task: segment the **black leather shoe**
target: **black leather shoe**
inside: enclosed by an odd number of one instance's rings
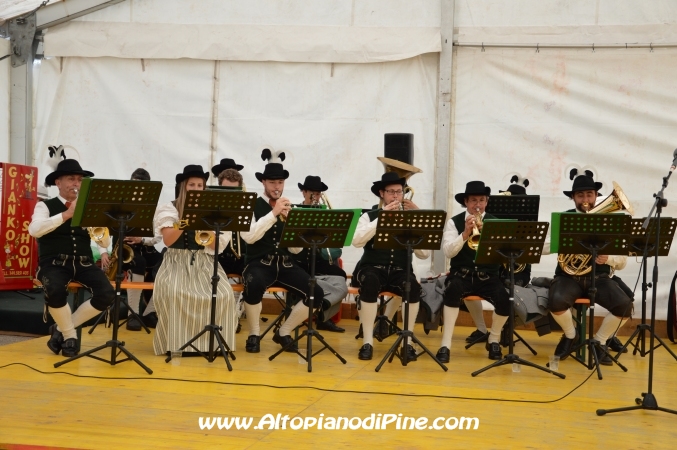
[[[407,355],[407,361],[416,361],[417,359],[417,354],[413,346],[411,345],[407,345],[406,350],[403,347],[402,351],[406,351]]]
[[[489,334],[489,332],[484,333],[477,329],[474,331],[465,339],[466,343],[474,343],[483,342],[487,341]]]
[[[488,358],[492,360],[500,360],[502,357],[502,352],[500,344],[496,342],[494,343],[488,343],[488,341],[485,347],[488,351]]]
[[[319,322],[318,320],[316,327],[319,330],[325,330],[331,332],[336,332],[341,333],[345,332],[345,329],[337,326],[331,319],[324,322]]]
[[[48,331],[51,336],[47,343],[48,348],[57,355],[62,352],[62,345],[64,340],[61,332],[57,330],[57,326],[58,325],[54,324],[49,327]]]
[[[613,361],[608,353],[608,349],[606,345],[600,345],[598,350],[597,351],[600,365],[610,366],[613,365]],[[604,353],[604,351],[600,351],[600,349],[605,350],[607,351],[607,353]]]
[[[273,336],[273,341],[280,345],[284,348],[286,352],[290,352],[295,353],[298,349],[297,343],[292,341],[295,341],[291,336],[287,335],[288,336],[281,336],[278,329]]]
[[[153,312],[146,315],[142,316],[142,319],[145,326],[149,328],[156,328],[158,320],[157,313]]]
[[[565,360],[569,355],[574,345],[578,339],[578,334],[576,333],[575,337],[570,339],[563,335],[555,350],[554,355],[559,357],[561,361]]]
[[[441,362],[444,363],[448,363],[450,360],[450,352],[449,348],[445,347],[441,347],[436,354],[436,359]]]
[[[627,353],[628,349],[627,348],[623,348],[623,345],[621,341],[615,336],[614,336],[607,340],[606,344],[609,350],[614,352],[618,352]]]
[[[251,353],[259,353],[260,351],[260,337],[256,335],[250,335],[247,339],[245,346],[245,348],[246,352]]]
[[[78,347],[76,338],[70,338],[63,341],[62,346],[62,355],[65,357],[75,357],[78,353]]]
[[[133,316],[132,316],[128,318],[126,325],[126,329],[130,331],[140,331],[142,327],[141,322],[138,320]]]
[[[361,360],[371,360],[373,355],[373,346],[370,344],[364,344],[360,349],[358,354],[358,358]]]

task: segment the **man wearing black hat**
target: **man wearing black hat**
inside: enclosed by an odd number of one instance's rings
[[[37,203],[28,230],[31,235],[37,239],[39,258],[37,277],[42,283],[48,310],[56,323],[49,328],[51,336],[46,345],[55,353],[68,357],[77,355],[76,328],[112,305],[114,297],[114,289],[102,270],[94,264],[89,235],[85,229],[71,226],[71,220],[74,214],[77,197],[83,177],[93,177],[93,173],[82,169],[78,161],[70,159],[60,161],[55,171],[46,176],[45,186],[58,186],[59,196]],[[72,315],[67,300],[68,293],[67,286],[70,281],[77,281],[90,290],[93,298],[83,303]],[[102,253],[102,263],[106,265],[107,253]]]
[[[472,181],[467,183],[465,192],[456,194],[454,199],[467,210],[448,220],[443,235],[442,250],[450,260],[450,271],[445,281],[443,317],[444,325],[441,346],[436,356],[442,362],[449,362],[452,336],[462,299],[471,295],[479,296],[493,304],[495,308],[492,318],[492,324],[486,346],[489,358],[497,360],[502,358],[501,347],[499,343],[501,331],[508,318],[510,309],[509,296],[499,277],[499,264],[486,264],[480,265],[475,263],[476,251],[467,244],[475,227],[481,232],[478,215],[482,221],[496,218],[484,212],[492,190],[481,181]]]
[[[610,278],[611,271],[624,269],[628,257],[621,255],[598,255],[595,261],[597,276],[595,282],[596,290],[595,302],[609,311],[594,337],[598,342],[605,343],[627,321],[632,311],[632,300],[615,280]],[[570,309],[577,298],[586,297],[591,280],[591,270],[587,275],[573,276],[568,274],[557,264],[555,276],[549,290],[549,308],[554,319],[561,327],[564,333],[554,353],[562,360],[566,359],[577,340],[577,335]],[[575,202],[575,208],[566,212],[586,213],[594,206],[602,186],[602,182],[595,182],[589,170],[579,176],[575,168],[569,176],[574,179],[571,191],[562,192]],[[600,361],[601,364],[608,365],[614,364],[605,352]],[[543,254],[549,253],[549,245],[545,245]],[[606,344],[602,346],[606,351]]]
[[[346,273],[342,268],[338,266],[338,259],[343,251],[339,249],[320,248],[317,252],[315,266],[315,274],[319,277],[329,276],[334,277],[342,277],[343,283],[336,283],[345,287],[345,291],[342,296],[340,291],[334,300],[345,298],[347,294],[347,288],[345,281],[347,277]],[[300,206],[303,207],[320,207],[322,193],[328,190],[328,186],[323,182],[319,176],[307,176],[303,184],[298,182],[298,186],[302,193],[304,200]],[[318,315],[317,324],[317,329],[333,332],[345,332],[345,329],[338,327],[326,313],[322,316],[328,320],[322,321]],[[308,248],[303,248],[301,252],[293,256],[295,262],[308,273],[310,273],[310,253]],[[322,286],[323,280],[318,279],[318,281]]]
[[[371,360],[373,355],[373,328],[377,313],[377,299],[380,292],[389,291],[400,296],[404,295],[404,285],[407,280],[406,265],[407,251],[403,249],[397,250],[382,250],[373,248],[379,210],[375,204],[373,210],[365,213],[360,218],[352,242],[353,246],[364,249],[364,253],[357,266],[352,279],[353,286],[359,286],[360,304],[360,321],[363,331],[363,345],[358,352],[358,358],[362,360]],[[412,201],[404,198],[405,178],[401,178],[394,172],[386,172],[379,181],[374,182],[371,191],[382,200],[383,210],[391,211],[400,209],[409,210],[419,209]],[[411,283],[409,312],[407,328],[413,330],[418,312],[421,293],[421,288],[412,269],[409,279]],[[417,356],[413,346],[409,344],[406,350],[408,361],[415,361]],[[414,253],[418,259],[427,259],[431,253],[427,250],[415,249]]]
[[[229,158],[225,158],[220,161],[220,163],[212,167],[211,171],[214,177],[214,178],[218,178],[220,174],[224,171],[228,169],[233,169],[237,171],[241,171],[244,167],[243,165],[236,164],[234,160]]]
[[[476,326],[476,330],[471,333],[465,340],[469,343],[475,343],[484,342],[488,339],[489,333],[484,320],[482,302],[476,301],[468,301],[464,303]],[[510,179],[511,183],[505,191],[499,190],[501,195],[522,196],[528,195],[525,188],[529,186],[529,179],[520,179],[516,174]],[[526,264],[519,272],[514,272],[515,285],[524,287],[531,281],[531,264]],[[509,285],[509,272],[504,264],[499,267],[499,276],[505,285]],[[506,330],[504,327],[501,343],[504,346],[508,346],[510,337],[506,335]],[[516,266],[516,271],[520,268]]]
[[[249,328],[249,334],[245,348],[248,353],[258,353],[260,349],[260,331],[259,322],[261,310],[261,301],[266,289],[272,286],[282,287],[304,299],[294,306],[288,318],[275,334],[273,340],[289,351],[294,351],[290,346],[293,340],[289,333],[308,318],[309,299],[307,294],[309,275],[293,261],[290,253],[297,253],[302,249],[279,247],[283,225],[281,216],[286,217],[291,208],[290,200],[282,196],[285,182],[289,175],[288,171],[284,170],[281,163],[274,162],[266,164],[264,172],[254,174],[262,184],[264,192],[257,200],[251,225],[250,231],[241,233],[241,237],[247,242],[246,265],[243,272],[245,311]],[[317,285],[314,294],[314,307],[321,305],[325,292]],[[264,160],[272,158],[270,150],[264,150],[262,156]],[[283,153],[278,156],[283,161]]]

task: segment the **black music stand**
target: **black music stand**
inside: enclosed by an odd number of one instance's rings
[[[381,210],[379,213],[373,248],[378,249],[407,249],[405,272],[407,277],[402,298],[404,307],[403,324],[403,329],[397,332],[398,337],[374,371],[378,372],[388,358],[390,363],[396,355],[404,367],[408,362],[408,354],[406,350],[410,339],[421,347],[444,371],[448,369],[408,328],[409,306],[412,269],[412,257],[414,249],[423,249],[438,250],[441,245],[443,230],[446,218],[446,212],[442,210],[416,210],[394,211]]]
[[[538,217],[540,201],[540,195],[493,195],[489,197],[485,212],[499,219],[511,219],[521,221],[538,221]]]
[[[658,406],[657,400],[653,392],[654,339],[656,336],[654,332],[657,297],[658,267],[658,258],[661,247],[661,212],[663,207],[667,206],[667,199],[665,199],[663,191],[667,187],[669,178],[675,168],[673,165],[668,175],[664,177],[661,190],[654,194],[655,200],[653,206],[643,224],[644,230],[649,228],[650,220],[654,215],[655,208],[656,229],[655,233],[655,248],[660,250],[654,253],[654,266],[652,274],[652,305],[650,331],[649,367],[648,380],[648,391],[640,394],[642,398],[636,398],[634,406],[611,409],[597,409],[596,414],[600,416],[610,413],[640,409],[647,410],[661,411],[677,415],[677,410],[673,410]]]
[[[215,232],[213,267],[210,322],[196,335],[177,350],[182,351],[189,346],[211,363],[220,355],[224,358],[228,370],[233,371],[228,356],[235,360],[235,356],[219,331],[223,328],[216,323],[216,301],[219,281],[218,268],[219,241],[218,237],[221,231],[249,231],[257,197],[257,193],[252,193],[224,190],[194,190],[186,192],[183,215],[179,226],[185,230],[200,230],[211,229]],[[209,352],[205,354],[192,344],[206,333],[209,333]],[[165,361],[171,361],[171,351]],[[215,340],[217,344],[215,349]]]
[[[526,221],[533,222],[537,222],[539,213],[540,199],[540,195],[492,195],[489,199],[486,209],[486,213],[500,219],[516,220],[522,222]],[[521,341],[530,351],[534,356],[538,353],[517,333],[513,325],[513,329],[510,338],[515,344]],[[479,340],[467,344],[465,347],[467,349],[476,344]]]
[[[133,230],[136,236],[153,236],[153,218],[163,183],[151,181],[91,179],[85,178],[82,183],[71,226],[94,227],[105,226],[118,232],[118,242],[122,243],[128,230]],[[86,356],[114,365],[132,359],[149,374],[154,373],[124,347],[124,342],[118,340],[118,321],[123,273],[122,268],[123,246],[119,244],[117,257],[119,262],[116,276],[112,339],[100,346],[54,364],[54,368]],[[110,361],[94,355],[97,351],[111,347],[111,357]],[[115,360],[121,351],[128,358]]]
[[[641,323],[637,325],[636,329],[623,346],[616,356],[617,360],[621,356],[624,350],[630,345],[634,346],[633,355],[639,353],[642,358],[650,352],[662,346],[677,360],[677,356],[653,330],[646,322],[646,304],[648,288],[653,287],[652,283],[647,283],[647,258],[655,256],[656,243],[656,219],[651,219],[647,230],[642,226],[646,219],[641,219],[631,219],[631,233],[629,241],[629,246],[631,253],[642,252],[642,269],[643,273],[642,292],[642,302]],[[660,230],[658,256],[668,256],[677,224],[677,220],[672,218],[660,218]],[[646,350],[646,331],[654,335],[659,344]],[[631,341],[636,337],[636,343]]]
[[[514,331],[514,263],[534,264],[539,262],[548,228],[548,222],[525,222],[494,220],[485,220],[483,227],[475,260],[476,264],[492,264],[499,265],[507,262],[510,275],[509,297],[510,305],[508,324],[511,335]],[[509,364],[521,364],[547,372],[564,379],[565,375],[523,359],[513,353],[514,347],[514,340],[511,336],[508,354],[502,358],[472,373],[473,377],[492,368]]]
[[[596,266],[594,262],[602,250],[605,255],[628,255],[628,240],[630,221],[630,216],[623,214],[592,214],[570,213],[552,213],[553,241],[557,244],[551,250],[560,254],[583,254],[590,255],[591,281],[588,291],[590,316],[589,321],[588,338],[571,349],[570,354],[574,354],[584,347],[588,349],[588,362],[573,358],[590,370],[596,369],[599,379],[603,379],[600,367],[600,360],[606,353],[616,365],[627,373],[627,369],[601,345],[605,344],[594,339],[594,314],[596,290]]]
[[[284,351],[290,348],[302,358],[306,360],[308,372],[312,372],[312,357],[327,349],[339,359],[344,365],[347,361],[327,343],[318,331],[313,328],[314,294],[316,284],[315,269],[317,248],[341,248],[350,244],[359,216],[359,210],[335,210],[311,208],[295,208],[289,212],[281,235],[280,246],[287,247],[304,247],[309,249],[311,259],[310,264],[308,303],[309,312],[307,328],[290,343],[268,358],[271,361]],[[293,345],[305,337],[307,337],[306,355],[301,354]],[[314,353],[312,349],[312,337],[319,340],[322,345],[321,349]]]

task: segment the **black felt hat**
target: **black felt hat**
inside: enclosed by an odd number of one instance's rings
[[[280,163],[268,163],[265,167],[263,173],[256,172],[255,174],[256,178],[260,181],[267,180],[272,180],[287,179],[289,176],[289,172],[282,167],[284,166]]]
[[[81,175],[84,177],[93,177],[94,173],[82,169],[78,161],[73,159],[64,159],[58,163],[55,171],[47,175],[45,179],[45,186],[54,186],[56,179],[62,176],[67,175]]]
[[[527,179],[520,180],[520,178],[516,175],[512,175],[514,176],[510,180],[512,184],[508,187],[506,191],[500,190],[499,189],[499,193],[510,192],[511,195],[527,195],[526,189],[529,185],[529,180]]]
[[[598,196],[600,196],[599,190],[601,190],[603,183],[594,181],[592,172],[588,170],[585,171],[584,174],[578,174],[578,170],[574,168],[570,172],[570,177],[573,181],[572,188],[570,191],[562,191],[567,197],[572,198],[574,193],[579,191],[583,191],[592,190],[596,191]]]
[[[244,166],[242,165],[236,164],[234,160],[229,158],[225,158],[220,161],[220,163],[212,167],[211,170],[212,174],[216,177],[222,172],[227,169],[234,169],[238,171],[242,170]]]
[[[373,182],[373,186],[371,188],[372,193],[380,197],[380,191],[385,190],[388,185],[399,184],[406,187],[406,178],[400,178],[398,174],[394,172],[387,172],[382,175],[381,180]]]
[[[206,181],[209,177],[209,173],[203,171],[202,165],[188,165],[184,167],[184,168],[182,173],[177,174],[175,179],[177,184],[178,184],[192,177],[201,178]]]
[[[299,189],[301,190],[319,192],[323,192],[328,190],[328,186],[322,182],[320,176],[307,176],[303,184],[299,183],[298,184]]]
[[[487,186],[481,181],[471,181],[466,184],[465,192],[456,194],[454,197],[457,202],[463,206],[465,206],[465,197],[472,195],[484,195],[489,196],[491,192],[491,188]]]

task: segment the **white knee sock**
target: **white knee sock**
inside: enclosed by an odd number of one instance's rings
[[[292,330],[293,330],[304,321],[308,319],[309,309],[301,300],[293,307],[289,316],[279,330],[280,336],[286,336],[290,335]]]
[[[139,312],[139,304],[141,296],[143,291],[139,289],[127,289],[127,302],[131,310],[138,314]],[[144,276],[139,274],[132,274],[131,281],[134,282],[144,282]]]
[[[388,319],[392,321],[400,307],[402,303],[402,298],[398,296],[395,296],[387,303],[384,314],[388,317]]]
[[[75,329],[73,324],[71,311],[70,307],[67,303],[65,306],[58,308],[49,307],[48,309],[52,317],[57,325],[57,329],[64,335],[64,339],[75,338],[77,337]]]
[[[378,305],[377,303],[373,303],[361,302],[359,316],[362,327],[363,335],[363,344],[369,344],[373,346],[373,338],[374,322],[376,318]]]
[[[551,313],[555,321],[559,324],[567,338],[572,339],[576,336],[576,332],[572,317],[571,310],[567,309],[563,314],[558,315]]]
[[[102,313],[93,307],[90,300],[88,300],[81,304],[78,308],[72,315],[72,322],[74,327],[76,328],[84,323],[90,319]]]
[[[450,350],[455,325],[459,312],[459,307],[453,307],[443,306],[443,317],[444,323],[443,328],[442,341],[440,347],[446,347]]]
[[[249,326],[249,335],[260,336],[260,315],[262,308],[262,303],[258,303],[254,305],[251,305],[245,302],[245,310],[247,317],[247,322]]]
[[[483,308],[482,301],[470,300],[472,301],[464,301],[465,305],[467,308],[478,330],[484,333],[488,332],[487,331],[487,327],[484,319],[483,312]]]
[[[621,318],[617,317],[610,313],[604,318],[604,319],[598,330],[594,336],[595,339],[599,341],[602,345],[606,345],[606,341],[629,319],[625,318]]]
[[[492,315],[492,324],[489,337],[488,338],[488,343],[496,343],[500,342],[501,331],[509,316],[503,316],[499,315],[494,311]]]

